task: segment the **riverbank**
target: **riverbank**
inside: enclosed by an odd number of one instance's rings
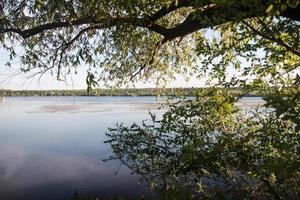
[[[79,90],[0,90],[0,96],[190,96],[194,96],[196,91],[202,88],[163,88],[165,89],[159,88],[129,88],[127,89],[95,89],[88,95],[87,90],[83,89]],[[222,90],[227,90],[231,93],[235,95],[239,95],[245,93],[242,89],[238,88],[225,88]],[[262,96],[256,92],[246,93],[245,97],[246,96]]]

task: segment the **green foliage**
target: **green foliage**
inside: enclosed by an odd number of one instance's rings
[[[244,20],[238,23],[229,23],[214,29],[214,35],[211,39],[202,37],[198,39],[197,51],[199,56],[203,56],[202,65],[199,70],[203,76],[209,75],[210,80],[216,79],[225,86],[229,84],[243,86],[248,85],[261,86],[265,83],[268,87],[279,85],[283,83],[287,83],[288,79],[295,78],[295,74],[299,68],[300,59],[299,44],[300,31],[297,22],[290,20],[283,20],[272,17],[263,17]],[[236,72],[231,77],[227,74],[230,69]]]
[[[29,90],[0,90],[0,96],[89,96],[146,96],[167,96],[172,97],[176,96],[178,97],[195,96],[196,92],[199,88],[123,88],[125,89],[120,88],[100,89],[96,88],[91,91],[89,95],[86,90]],[[262,96],[265,95],[256,91],[250,93],[246,93],[247,91],[240,88],[224,88],[221,90],[227,91],[231,94],[235,96],[247,95],[248,96]]]
[[[152,188],[160,194],[162,199],[298,199],[300,195],[299,187],[300,181],[300,133],[292,121],[284,117],[277,117],[275,113],[270,111],[265,112],[243,113],[234,105],[237,99],[225,92],[215,90],[208,92],[200,92],[195,99],[182,101],[169,105],[169,110],[159,119],[151,113],[151,120],[143,121],[141,125],[134,124],[128,127],[120,123],[116,128],[112,128],[106,133],[109,138],[106,143],[110,144],[114,154],[110,159],[118,159],[136,173],[141,175],[151,184]]]
[[[10,53],[10,61],[6,64],[10,67],[12,62],[17,61],[21,63],[21,70],[25,73],[31,73],[41,75],[47,72],[57,75],[60,80],[72,71],[76,72],[78,67],[85,65],[99,78],[108,84],[115,83],[123,84],[130,81],[154,79],[159,84],[163,84],[181,74],[188,78],[192,76],[205,76],[210,75],[210,80],[215,78],[224,82],[229,67],[241,70],[242,76],[233,77],[245,82],[249,75],[256,75],[263,78],[270,75],[267,82],[282,78],[282,74],[289,73],[297,68],[299,63],[299,25],[298,21],[299,1],[295,0],[272,0],[268,1],[248,0],[217,0],[211,1],[183,0],[169,1],[149,0],[143,1],[133,0],[119,1],[97,0],[75,1],[63,0],[3,0],[0,6],[0,45]],[[240,66],[244,59],[250,61],[252,66]],[[263,56],[257,56],[257,50],[263,52]]]
[[[225,87],[240,86],[248,92],[254,91],[260,94],[265,94],[266,104],[273,112],[242,115],[234,105],[235,98],[225,93],[216,91],[200,93],[195,99],[179,102],[170,106],[170,110],[159,121],[152,115],[152,121],[148,122],[144,121],[141,126],[134,124],[130,127],[121,125],[109,131],[110,143],[115,154],[114,158],[119,159],[134,171],[142,175],[151,182],[154,189],[161,192],[165,199],[215,198],[272,199],[299,199],[299,73],[300,55],[299,0],[271,0],[267,1],[249,0],[216,0],[210,1],[188,0],[163,1],[155,0],[124,0],[103,1],[91,0],[82,1],[56,0],[5,0],[0,3],[0,43],[10,54],[9,67],[14,60],[21,60],[21,70],[25,73],[43,74],[49,71],[60,79],[85,64],[94,73],[87,76],[88,94],[95,83],[96,77],[108,84],[112,82],[122,84],[130,81],[154,79],[158,84],[165,83],[180,74],[188,78],[192,76],[207,77],[209,84],[218,84]],[[21,47],[21,55],[16,54]],[[231,76],[230,71],[237,72]]]
[[[97,1],[92,0],[84,1],[39,0],[29,1],[20,1],[4,0],[0,7],[0,25],[0,43],[10,54],[11,61],[7,62],[7,66],[11,66],[11,62],[16,59],[22,63],[21,70],[25,73],[42,74],[48,72],[57,75],[58,79],[63,80],[63,77],[73,71],[77,72],[77,67],[85,65],[97,72],[97,76],[101,78],[109,83],[112,79],[116,82],[123,83],[135,78],[134,74],[142,74],[144,78],[152,76],[158,78],[160,72],[166,71],[170,64],[174,65],[174,72],[182,67],[179,63],[178,56],[182,55],[181,64],[191,63],[191,60],[186,58],[192,58],[192,55],[187,55],[193,48],[188,41],[190,39],[183,39],[180,48],[176,47],[177,51],[173,51],[176,43],[171,43],[159,46],[162,36],[142,26],[143,21],[148,21],[150,16],[160,9],[168,6],[173,2],[167,1],[150,0],[144,1],[131,0],[123,1]],[[50,28],[46,30],[25,39],[19,35],[8,30],[15,29],[24,30],[62,22],[66,25],[56,28]],[[172,18],[164,18],[160,19],[160,24],[166,26],[172,26],[174,23],[182,20],[186,13],[182,11],[172,14]],[[72,25],[73,21],[88,21],[85,23]],[[167,78],[174,77],[170,74],[162,79],[156,79],[162,82]],[[22,53],[17,55],[16,53],[18,48],[22,48]],[[140,23],[138,18],[143,19]],[[157,52],[153,49],[160,49]]]
[[[298,74],[291,86],[287,88],[281,89],[277,89],[272,93],[266,96],[265,99],[267,102],[266,106],[268,106],[274,108],[276,113],[277,117],[281,117],[287,120],[289,120],[293,121],[296,125],[297,130],[300,130],[300,77]]]
[[[90,95],[92,91],[92,87],[98,86],[97,81],[95,81],[95,77],[93,73],[89,72],[88,73],[86,78],[87,90],[87,94]]]
[[[0,90],[0,96],[89,96],[145,96],[159,96],[157,95],[164,96],[194,96],[195,94],[194,88],[123,88],[125,89],[119,88],[101,89],[95,88],[97,89],[93,89],[88,95],[87,90],[81,89],[83,90]],[[236,88],[233,88],[229,90],[236,95],[242,93],[240,89]]]

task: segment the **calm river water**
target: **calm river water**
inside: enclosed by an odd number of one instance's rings
[[[147,111],[151,110],[159,114],[165,111],[157,110],[159,101],[154,97],[8,97],[3,104],[0,104],[0,199],[7,200],[67,200],[72,198],[75,190],[82,194],[88,194],[106,199],[110,199],[119,195],[127,199],[136,199],[144,194],[148,199],[152,199],[154,194],[151,193],[146,183],[140,181],[140,177],[131,174],[129,170],[122,166],[116,175],[114,174],[121,164],[117,161],[103,162],[102,160],[112,154],[108,146],[102,142],[106,140],[105,133],[108,127],[114,126],[116,122],[124,122],[129,124],[149,118]],[[255,106],[264,102],[259,98],[252,97],[243,99],[239,104],[244,108]]]

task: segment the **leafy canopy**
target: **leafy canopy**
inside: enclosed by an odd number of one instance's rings
[[[219,80],[224,80],[228,66],[243,70],[244,78],[251,74],[262,76],[276,76],[280,79],[283,74],[293,71],[299,65],[299,34],[300,6],[298,0],[180,0],[173,1],[167,0],[143,0],[110,1],[84,0],[3,0],[0,4],[0,44],[10,52],[10,59],[21,61],[21,71],[41,75],[49,71],[56,75],[58,79],[63,79],[67,74],[83,65],[87,65],[90,72],[99,73],[101,78],[105,80],[112,80],[122,83],[132,80],[152,78],[160,82],[166,82],[181,73],[188,77],[194,75],[204,76],[208,75]],[[249,67],[241,66],[245,59],[253,64]],[[263,55],[257,56],[257,51],[261,51]],[[6,63],[10,66],[11,62]]]

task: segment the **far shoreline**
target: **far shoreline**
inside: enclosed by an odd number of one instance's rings
[[[201,89],[210,89],[208,88],[132,88],[122,89],[94,89],[88,96],[87,90],[83,89],[75,90],[14,90],[0,89],[0,97],[41,97],[45,96],[52,97],[68,97],[66,96],[75,97],[148,97],[152,96],[157,97],[164,97],[162,96],[171,97],[182,97],[195,96],[196,92]],[[219,89],[227,91],[233,95],[238,96],[240,95],[244,97],[260,97],[265,96],[254,91],[249,93],[245,93],[241,88],[219,88]]]

